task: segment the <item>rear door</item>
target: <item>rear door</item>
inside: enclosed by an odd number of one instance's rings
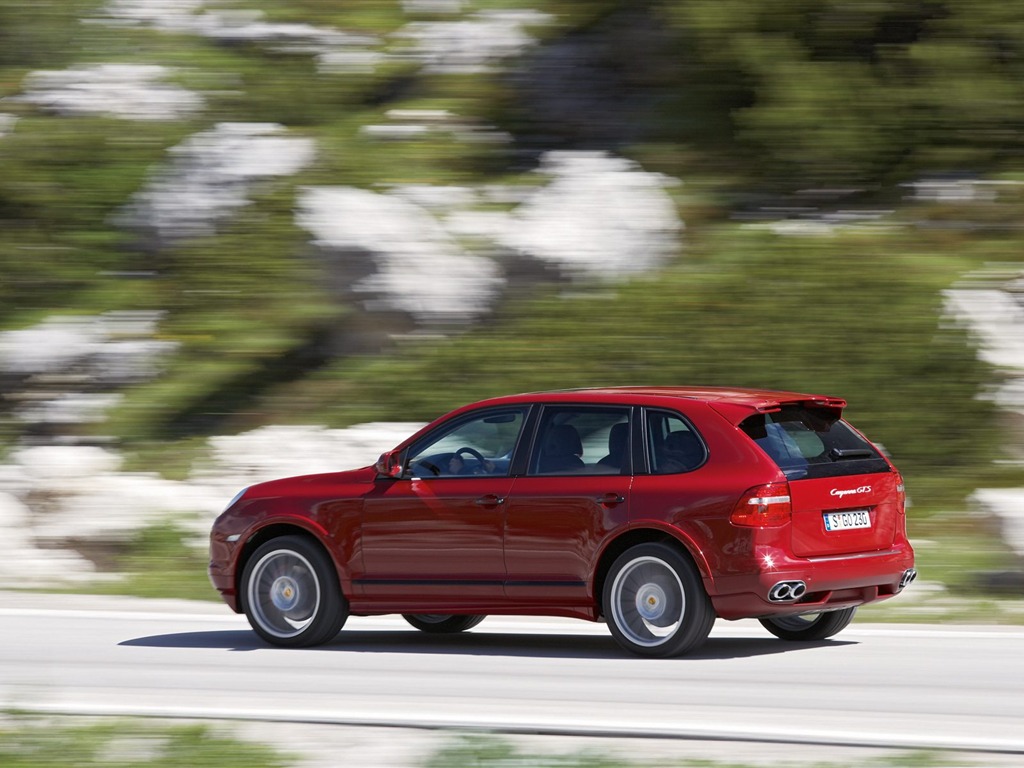
[[[506,596],[518,603],[564,605],[588,605],[593,603],[590,580],[597,555],[609,535],[628,526],[631,478],[630,429],[632,409],[627,406],[549,405],[544,407],[526,474],[516,479],[508,503],[505,533]]]
[[[789,404],[777,411],[753,416],[743,422],[742,428],[778,464],[789,480],[793,511],[791,548],[794,555],[808,557],[850,554],[885,550],[893,545],[903,509],[902,479],[876,448],[841,419],[836,409],[821,409],[805,404]]]

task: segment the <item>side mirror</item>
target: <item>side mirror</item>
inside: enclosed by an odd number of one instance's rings
[[[379,476],[394,478],[398,478],[402,476],[403,467],[400,460],[401,456],[401,452],[389,451],[380,456],[374,466]]]

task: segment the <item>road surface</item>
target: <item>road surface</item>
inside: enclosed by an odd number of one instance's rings
[[[755,622],[718,622],[707,644],[690,656],[664,661],[625,656],[603,626],[570,620],[491,617],[467,634],[439,637],[418,633],[397,617],[352,618],[333,643],[318,649],[288,650],[264,646],[242,619],[220,604],[0,592],[0,708],[43,713],[152,716],[417,728],[468,728],[502,732],[736,741],[748,744],[826,745],[906,749],[952,749],[987,755],[995,762],[1024,764],[1024,627],[855,624],[830,641],[800,645],[774,639]]]

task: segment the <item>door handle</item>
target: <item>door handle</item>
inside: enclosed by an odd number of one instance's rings
[[[611,493],[607,493],[596,498],[601,505],[611,506],[625,502],[625,498],[621,494]]]
[[[493,494],[489,494],[477,499],[474,503],[479,506],[491,508],[499,506],[504,503],[505,499]]]

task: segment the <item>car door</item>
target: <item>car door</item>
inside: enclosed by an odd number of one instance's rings
[[[514,602],[530,604],[589,605],[593,600],[590,581],[597,554],[610,534],[627,526],[631,479],[631,407],[622,406],[550,405],[543,407],[526,473],[517,478],[507,505],[505,536],[506,595]]]
[[[417,603],[452,609],[484,599],[502,599],[504,578],[503,539],[505,506],[513,481],[510,475],[511,459],[528,411],[524,405],[469,413],[441,426],[408,448],[402,476],[378,480],[377,487],[365,498],[361,537],[363,572],[354,582],[365,597],[412,607]]]

